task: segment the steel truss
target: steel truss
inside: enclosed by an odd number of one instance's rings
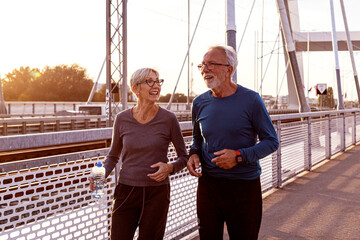
[[[127,0],[107,0],[106,3],[106,73],[106,105],[107,125],[111,128],[116,114],[122,110],[127,108]]]

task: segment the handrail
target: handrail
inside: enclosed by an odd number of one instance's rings
[[[106,140],[111,139],[112,135],[112,128],[98,128],[96,129],[79,130],[71,131],[67,131],[57,132],[29,134],[24,135],[6,136],[0,137],[0,151],[11,151],[24,149],[45,147],[58,145],[65,144],[70,144],[82,142],[88,142],[93,141]],[[191,121],[185,122],[180,122],[180,126],[181,130],[186,130],[192,128]]]
[[[95,119],[106,119],[106,115],[88,115],[84,116],[57,116],[37,117],[28,117],[6,118],[0,119],[0,124],[7,123],[15,124],[19,124],[24,122],[29,123],[51,122],[60,121],[68,121],[75,120],[77,121]]]

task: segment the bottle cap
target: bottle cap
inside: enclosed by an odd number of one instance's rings
[[[102,167],[102,163],[100,161],[95,165],[98,167]]]

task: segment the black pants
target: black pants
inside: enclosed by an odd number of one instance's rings
[[[203,175],[199,180],[197,195],[197,212],[199,220],[199,231],[200,239],[205,240],[223,240],[224,221],[226,223],[230,239],[233,240],[257,240],[262,216],[262,198],[260,178],[248,181],[244,180],[231,180],[211,177],[207,175]]]
[[[165,185],[146,187],[137,187],[125,185],[119,183],[115,189],[114,198],[114,202],[112,214],[111,233],[111,240],[133,240],[134,235],[137,227],[139,227],[139,233],[138,240],[162,240],[165,231],[168,209],[170,201],[170,184]]]

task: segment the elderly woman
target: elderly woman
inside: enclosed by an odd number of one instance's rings
[[[122,163],[120,171],[119,180],[114,193],[114,203],[112,212],[111,239],[116,240],[133,239],[136,228],[139,227],[139,239],[163,239],[170,199],[170,193],[169,174],[176,173],[185,167],[187,162],[187,153],[179,124],[175,115],[171,112],[160,107],[156,103],[159,99],[162,85],[164,80],[159,78],[159,74],[156,70],[149,68],[142,68],[133,73],[130,80],[131,89],[137,98],[137,104],[133,108],[122,111],[117,116],[114,124],[112,145],[104,163],[107,177],[120,159]],[[168,164],[167,152],[170,141],[174,145],[178,157],[176,161]],[[94,188],[91,180],[90,189]]]

